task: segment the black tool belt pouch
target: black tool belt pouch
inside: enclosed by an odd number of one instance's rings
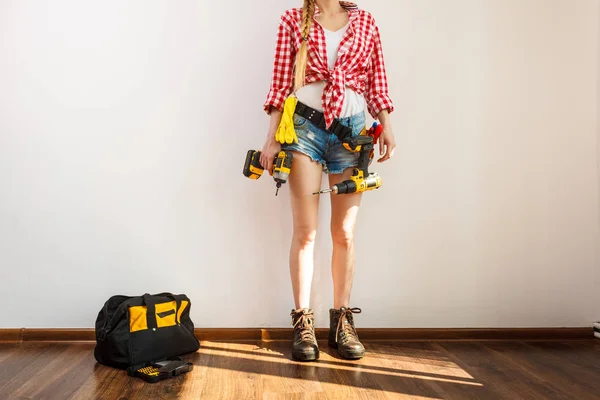
[[[336,135],[341,142],[352,135],[352,128],[343,125],[338,118],[334,119],[329,129],[326,129],[325,125],[325,117],[323,113],[298,101],[296,106],[295,113],[300,116],[306,118],[318,127]]]

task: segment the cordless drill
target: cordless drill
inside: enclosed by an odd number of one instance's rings
[[[374,154],[374,145],[382,131],[381,126],[375,123],[369,131],[367,135],[352,136],[344,139],[342,143],[346,149],[352,152],[359,152],[358,166],[354,168],[353,174],[350,179],[335,185],[329,189],[314,193],[315,195],[327,193],[340,194],[345,194],[360,193],[371,190],[377,189],[382,186],[382,180],[378,173],[368,173],[368,167]]]
[[[291,169],[293,158],[293,154],[290,152],[281,150],[277,155],[271,171],[269,171],[270,175],[274,178],[277,188],[276,195],[277,197],[280,187],[287,182]],[[257,180],[262,176],[264,169],[260,162],[261,151],[248,150],[243,170],[243,174],[250,179]]]

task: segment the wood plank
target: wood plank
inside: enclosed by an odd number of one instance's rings
[[[107,399],[119,399],[124,390],[125,385],[129,379],[125,372],[117,369],[108,367],[95,363],[93,368],[86,381],[82,383],[81,387],[72,395],[71,400]]]
[[[323,389],[316,373],[315,363],[302,363],[291,360],[291,343],[279,341],[271,342],[261,342],[255,351],[260,355],[259,360],[265,360],[262,375],[263,396],[270,396],[270,398],[276,398],[280,395],[301,397],[302,394],[323,394]]]
[[[38,371],[46,366],[54,360],[60,358],[62,354],[66,351],[66,347],[55,343],[44,344],[34,343],[22,343],[19,349],[4,359],[0,365],[0,393],[14,394],[23,384],[31,379]]]
[[[0,363],[12,355],[16,354],[21,348],[22,344],[21,343],[13,342],[4,342],[6,343],[1,343],[0,348]],[[1,367],[0,370],[1,372]],[[1,375],[0,378],[1,380]],[[0,385],[1,387],[1,382]]]
[[[329,399],[387,399],[380,386],[374,379],[372,373],[362,371],[361,365],[365,360],[351,361],[342,359],[337,355],[337,351],[328,347],[326,342],[319,341],[320,357],[317,362],[298,362],[291,359],[291,343],[277,341],[262,343],[262,347],[273,353],[278,362],[271,363],[270,368],[265,369],[265,374],[270,375],[264,377],[264,389],[266,394],[277,393],[295,393],[299,390],[309,393],[317,394],[321,392]]]
[[[532,400],[539,399],[572,399],[568,394],[560,392],[550,387],[542,380],[515,365],[510,359],[477,342],[438,342],[433,345],[448,352],[449,357],[471,375],[484,383],[483,390],[484,396],[479,398],[502,399],[528,399]],[[466,398],[474,398],[470,396]]]
[[[364,359],[353,361],[342,360],[337,353],[335,349],[329,349],[323,348],[321,358],[330,365],[326,368],[318,368],[318,377],[321,382],[321,386],[328,399],[363,399],[367,400],[376,399],[389,399],[376,378],[376,374],[362,367],[368,360]],[[331,362],[335,359],[335,363]]]
[[[15,391],[15,395],[20,398],[43,399],[63,399],[68,398],[75,393],[78,389],[85,381],[93,368],[95,361],[90,355],[91,347],[89,343],[61,343],[56,345],[58,349],[64,349],[60,356],[56,357],[41,367]]]
[[[545,343],[543,342],[526,342],[527,345],[538,350],[539,352],[552,355],[555,362],[566,363],[574,366],[578,366],[585,370],[595,374],[594,378],[596,382],[600,383],[600,358],[600,340],[596,339],[587,341],[567,341],[558,343],[552,342]],[[595,391],[600,394],[600,390]]]
[[[573,345],[568,343],[556,342],[543,343],[533,342],[529,344],[520,342],[488,342],[486,346],[508,358],[520,367],[557,391],[581,399],[600,399],[600,369],[598,353],[592,353],[590,344],[581,343]]]
[[[235,355],[237,350],[244,352],[250,351],[256,345],[244,344],[213,343],[209,353],[205,354],[207,361],[206,381],[198,398],[256,399],[262,397],[262,392],[260,375],[263,365],[250,357],[239,357]],[[205,345],[197,352],[201,353],[209,347]]]
[[[390,399],[444,399],[448,398],[479,399],[484,398],[483,383],[472,377],[458,365],[447,357],[446,353],[425,342],[410,342],[387,344],[376,343],[366,343],[367,354],[372,363],[379,369],[383,367],[392,373],[382,374],[377,374],[375,378]]]
[[[211,352],[210,348],[206,348],[206,342],[201,342],[201,346],[200,350],[192,354],[184,356],[184,359],[194,364],[192,371],[186,374],[186,383],[181,393],[181,399],[199,399],[206,381],[206,376],[209,369],[208,365]]]
[[[320,392],[316,393],[312,392],[305,393],[264,393],[261,400],[327,400],[328,398],[325,393]]]

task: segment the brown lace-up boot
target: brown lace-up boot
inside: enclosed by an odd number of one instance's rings
[[[363,357],[365,352],[364,347],[360,341],[354,325],[353,314],[361,313],[361,308],[347,308],[343,307],[339,309],[330,309],[330,327],[328,341],[329,346],[337,349],[340,356],[346,359],[358,359]]]
[[[293,335],[293,339],[292,358],[299,361],[312,361],[319,358],[319,351],[314,329],[314,314],[311,309],[303,308],[305,309],[292,310],[290,315],[292,316],[292,325],[294,326]]]

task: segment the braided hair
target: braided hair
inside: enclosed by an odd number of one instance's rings
[[[301,29],[302,39],[302,43],[296,57],[295,74],[295,86],[296,90],[303,86],[305,77],[308,54],[308,41],[315,11],[315,0],[304,0]]]

